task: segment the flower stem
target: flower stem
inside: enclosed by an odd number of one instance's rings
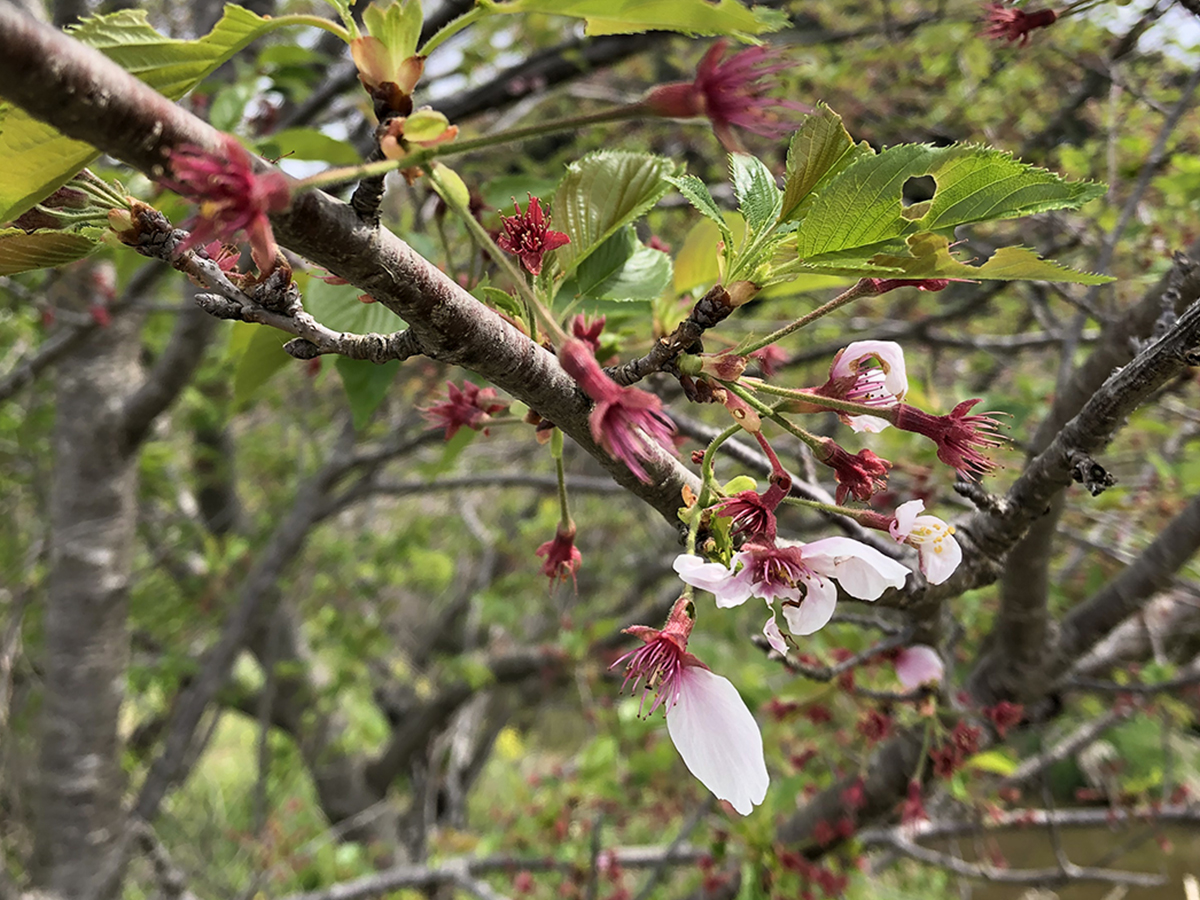
[[[331,169],[297,181],[295,186],[296,190],[328,187],[383,174],[401,168],[420,167],[437,158],[543,135],[572,130],[588,125],[619,121],[636,117],[642,110],[641,104],[631,104],[587,115],[560,118],[538,124],[482,136],[469,140],[447,143],[413,152],[398,160],[385,160]]]
[[[787,336],[855,299],[870,293],[866,278],[861,280],[841,294],[809,313],[786,326],[766,336],[740,348],[740,355],[747,355]]]
[[[792,389],[780,387],[758,379],[743,379],[748,383],[752,383],[756,390],[789,399],[852,415],[870,415],[890,420],[895,405],[887,407],[874,406],[830,397],[801,389]]]
[[[438,173],[436,165],[425,170],[447,204],[462,220],[471,236],[492,259],[509,277],[527,308],[532,311],[556,343],[560,345],[569,340],[568,336],[551,313],[537,297],[521,272],[498,246],[487,231],[456,198],[452,189],[447,186]],[[530,339],[538,342],[536,320],[530,322]]]
[[[781,502],[830,514],[840,515],[854,520],[864,527],[886,531],[893,517],[884,515],[873,510],[849,508],[791,496],[786,496]]]
[[[426,42],[416,53],[420,56],[428,56],[440,45],[463,29],[489,15],[492,11],[488,6],[476,5],[465,13],[450,21],[429,38]]]
[[[554,428],[551,433],[550,447],[552,456],[555,460],[558,484],[558,495],[560,506],[561,523],[564,530],[570,530],[572,523],[569,511],[563,457],[563,435],[560,429]]]
[[[595,113],[559,118],[519,128],[497,132],[468,140],[451,142],[417,151],[404,158],[403,163],[405,167],[422,165],[433,159],[560,132],[575,130],[588,125],[602,124],[635,118],[643,112],[642,104],[636,103],[615,107]]]
[[[770,419],[815,451],[820,450],[825,440],[788,421],[785,417],[774,408],[763,403],[739,384],[731,382],[720,382],[722,386],[735,394],[757,411],[759,415]]]
[[[706,449],[702,461],[702,482],[701,493],[697,502],[698,508],[706,508],[713,492],[711,488],[715,483],[714,465],[716,452],[723,443],[742,430],[742,425],[735,424],[729,427],[714,438]]]

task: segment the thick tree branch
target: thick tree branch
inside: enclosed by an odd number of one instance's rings
[[[643,483],[595,442],[588,427],[589,402],[559,365],[557,359],[474,298],[386,229],[366,227],[346,204],[315,190],[297,197],[290,210],[271,217],[279,242],[360,288],[404,318],[423,350],[435,359],[467,367],[518,398],[559,427],[604,466],[617,481],[656,509],[669,522],[676,525],[680,491],[685,484],[699,490],[698,480],[664,450],[645,462],[652,481]],[[0,5],[0,94],[73,138],[86,141],[154,177],[163,176],[168,149],[188,143],[217,151],[220,133],[152,90],[99,53],[27,17],[9,5]]]

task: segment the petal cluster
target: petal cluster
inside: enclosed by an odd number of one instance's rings
[[[829,380],[816,393],[857,403],[882,408],[893,407],[903,400],[908,390],[905,360],[900,345],[892,341],[866,340],[853,342],[837,353],[831,366]],[[841,415],[842,420],[857,432],[878,433],[890,424],[880,417]]]
[[[719,39],[702,58],[693,81],[661,85],[649,93],[644,102],[647,109],[656,115],[674,118],[708,117],[721,143],[732,152],[740,149],[740,144],[731,128],[736,126],[766,137],[778,139],[795,130],[801,115],[813,111],[810,106],[795,101],[773,98],[768,94],[776,85],[775,75],[790,68],[792,64],[782,59],[779,52],[763,46],[749,47],[724,59],[728,43]]]
[[[175,149],[169,154],[173,178],[163,180],[164,185],[197,204],[197,213],[190,226],[191,234],[181,246],[182,251],[215,241],[229,242],[243,230],[247,235],[255,264],[264,275],[275,267],[277,247],[267,214],[286,209],[290,202],[290,190],[286,176],[274,171],[257,173],[250,153],[232,136],[222,134],[220,151],[212,152],[189,144]]]
[[[504,231],[497,239],[498,246],[507,252],[517,256],[527,271],[534,275],[540,274],[545,253],[570,243],[570,238],[565,233],[549,230],[549,215],[542,210],[539,199],[528,194],[529,200],[523,212],[514,199],[514,205],[517,215],[509,217],[501,217]]]
[[[937,517],[930,515],[921,515],[925,504],[920,500],[913,500],[899,506],[889,527],[889,531],[895,540],[914,546],[918,552],[921,571],[931,584],[941,584],[947,580],[962,560],[962,549],[954,538],[955,528]]]
[[[594,357],[590,344],[578,339],[570,339],[560,348],[559,357],[563,367],[595,403],[589,421],[593,438],[613,457],[620,460],[643,482],[650,483],[651,477],[643,464],[654,457],[660,449],[675,453],[671,438],[673,426],[662,410],[662,402],[657,396],[636,388],[619,385],[606,375]]]
[[[689,771],[719,799],[729,802],[738,813],[746,815],[765,798],[769,780],[764,758],[762,737],[754,718],[732,683],[711,671],[686,649],[692,625],[686,597],[675,603],[665,627],[660,630],[638,625],[624,630],[643,641],[644,646],[618,660],[616,664],[627,663],[625,684],[632,682],[634,691],[643,686],[643,706],[648,695],[654,693],[649,712],[664,706],[669,734]]]

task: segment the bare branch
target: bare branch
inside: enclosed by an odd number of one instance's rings
[[[1080,866],[1068,863],[1054,868],[1026,869],[1003,868],[985,863],[970,863],[957,856],[927,848],[913,842],[899,829],[872,829],[858,833],[858,838],[866,846],[882,846],[927,865],[944,869],[960,876],[994,883],[1045,886],[1052,886],[1080,882],[1093,882],[1144,887],[1158,886],[1166,883],[1166,878],[1160,875]]]
[[[394,867],[348,882],[337,884],[320,891],[288,895],[281,900],[363,900],[407,888],[431,887],[454,881],[464,869],[472,878],[495,872],[527,871],[531,872],[570,871],[578,865],[576,860],[567,859],[559,860],[546,855],[527,858],[502,856],[450,861],[437,867],[403,865]],[[666,861],[668,865],[692,865],[706,853],[704,849],[685,844],[671,849],[658,846],[614,848],[606,851],[622,869],[654,868]]]

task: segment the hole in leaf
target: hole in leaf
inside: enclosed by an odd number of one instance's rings
[[[907,179],[902,187],[902,204],[906,207],[932,199],[937,188],[936,180],[930,174]]]

